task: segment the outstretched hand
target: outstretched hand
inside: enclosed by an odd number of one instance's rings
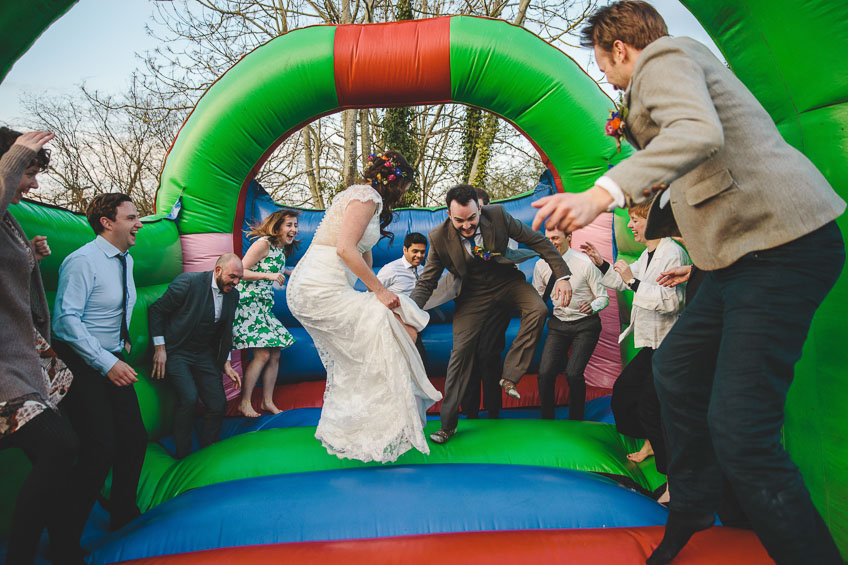
[[[41,150],[43,146],[55,137],[55,134],[45,131],[31,131],[21,135],[15,140],[14,145],[20,145],[37,152]]]
[[[594,186],[590,189],[581,193],[561,193],[545,197],[533,202],[532,206],[539,209],[534,218],[532,225],[533,230],[538,230],[543,224],[548,229],[557,229],[570,233],[591,223],[599,214],[608,209],[613,200],[609,193],[599,186]]]
[[[692,268],[691,264],[672,268],[661,273],[656,282],[661,286],[666,287],[674,287],[688,281]]]
[[[586,242],[580,245],[580,250],[588,256],[597,267],[599,267],[604,264],[604,260],[595,246],[590,242]]]

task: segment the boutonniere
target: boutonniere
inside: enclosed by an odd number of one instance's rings
[[[619,103],[615,105],[615,110],[610,110],[608,119],[605,126],[605,134],[614,137],[616,141],[617,152],[621,152],[621,139],[625,134],[625,122],[628,112],[628,108],[624,105],[623,98],[619,95]]]
[[[485,261],[489,261],[495,256],[499,256],[501,254],[485,248],[485,247],[478,245],[474,245],[471,250],[472,255],[481,259]]]

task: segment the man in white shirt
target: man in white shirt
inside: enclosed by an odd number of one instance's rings
[[[384,265],[377,273],[377,277],[384,286],[391,292],[408,296],[412,291],[423,269],[422,263],[425,257],[427,245],[426,237],[422,233],[413,232],[404,237],[403,250],[403,255],[398,259]]]
[[[543,419],[553,419],[555,407],[555,381],[558,374],[565,369],[569,390],[569,420],[584,420],[586,388],[584,371],[598,342],[602,327],[598,313],[609,305],[607,289],[601,284],[602,274],[589,257],[570,248],[572,234],[556,229],[548,229],[545,235],[561,253],[572,274],[570,281],[573,291],[572,300],[568,306],[554,304],[553,315],[548,322],[548,332],[541,358],[538,385]],[[532,284],[546,302],[550,294],[548,287],[552,271],[545,261],[536,261]]]

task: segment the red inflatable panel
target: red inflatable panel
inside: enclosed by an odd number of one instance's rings
[[[229,548],[148,558],[125,562],[135,565],[197,565],[247,563],[254,565],[276,565],[280,563],[291,563],[299,565],[337,563],[348,565],[396,564],[401,565],[430,565],[439,561],[469,565],[490,565],[494,563],[520,564],[524,563],[543,564],[596,565],[600,564],[643,565],[664,532],[662,527],[572,530],[534,530],[495,532],[481,532],[341,541],[297,543]],[[753,532],[728,528],[716,527],[695,535],[674,561],[674,565],[763,565],[773,563]]]
[[[274,394],[274,403],[282,410],[288,410],[298,408],[322,407],[325,381],[321,381],[310,381],[276,386]],[[536,407],[540,405],[538,394],[537,375],[531,374],[524,377],[517,386],[522,398],[518,400],[503,394],[503,408]],[[556,387],[556,405],[568,405],[568,387],[565,375],[561,374],[557,376]],[[607,395],[611,393],[611,389],[587,386],[586,397],[587,401]],[[239,416],[238,406],[239,396],[229,400],[226,416],[231,417]],[[254,408],[258,410],[261,405],[261,388],[256,388],[252,400]],[[444,393],[445,377],[431,379],[432,383],[440,392]],[[433,413],[439,413],[440,402],[434,405],[428,412]]]
[[[334,38],[334,70],[339,108],[400,105],[431,104],[451,101],[450,50],[450,17],[423,20],[369,25],[338,25]]]

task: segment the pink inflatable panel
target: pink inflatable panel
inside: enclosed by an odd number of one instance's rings
[[[599,313],[602,323],[602,330],[598,344],[585,371],[586,384],[597,387],[611,389],[622,368],[620,348],[618,342],[618,337],[620,333],[620,321],[618,304],[614,290],[607,290],[610,297],[609,306]],[[586,242],[591,242],[599,251],[604,259],[613,264],[613,221],[614,215],[610,213],[603,213],[592,224],[574,232],[571,245],[574,250],[579,251],[580,245]]]

